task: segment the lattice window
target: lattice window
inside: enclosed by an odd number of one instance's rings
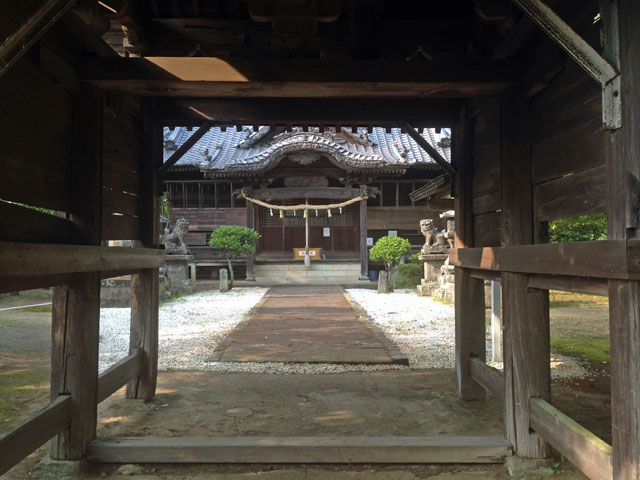
[[[355,226],[357,221],[357,210],[360,204],[356,203],[342,208],[342,213],[340,214],[339,209],[332,209],[332,218],[329,218],[326,210],[318,210],[317,215],[314,209],[309,209],[309,226]],[[305,226],[305,221],[302,210],[295,211],[295,216],[293,211],[284,211],[285,218],[281,220],[278,209],[270,213],[270,209],[259,206],[260,222],[261,226],[279,226],[283,224],[286,226]],[[289,200],[276,200],[269,202],[278,205],[290,205],[305,204],[305,199],[291,199]],[[325,205],[333,203],[339,203],[339,201],[328,199],[308,199],[307,203],[314,205]]]

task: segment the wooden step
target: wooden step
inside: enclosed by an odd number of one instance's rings
[[[512,453],[508,442],[500,437],[434,436],[410,437],[382,436],[378,437],[175,437],[168,438],[152,437],[133,437],[99,438],[90,443],[87,450],[87,458],[92,461],[110,463],[332,463],[484,463],[501,463]]]

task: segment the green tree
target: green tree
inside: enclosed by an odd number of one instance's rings
[[[379,239],[370,250],[369,255],[370,259],[375,262],[382,262],[387,272],[387,283],[388,291],[392,291],[391,276],[395,267],[400,259],[411,252],[411,245],[408,240],[400,237],[385,236]]]
[[[549,239],[551,243],[558,243],[584,241],[588,241],[603,240],[607,238],[607,220],[605,214],[594,214],[562,219],[560,219],[549,222]]]
[[[228,262],[230,281],[230,288],[233,288],[234,280],[233,268],[231,263],[232,259],[243,254],[252,254],[255,250],[255,243],[261,236],[254,230],[246,227],[234,225],[226,225],[218,228],[212,232],[209,242],[210,246],[220,250],[223,252]]]

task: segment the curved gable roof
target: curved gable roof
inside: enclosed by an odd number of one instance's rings
[[[344,166],[357,169],[404,168],[418,166],[428,167],[437,165],[433,159],[407,135],[398,128],[391,129],[389,134],[384,128],[376,127],[367,132],[366,128],[360,128],[352,133],[345,130],[338,132],[332,129],[321,133],[318,128],[310,128],[307,133],[296,127],[290,133],[279,129],[271,132],[270,127],[262,127],[255,131],[250,127],[245,126],[239,131],[230,128],[223,132],[219,127],[214,127],[197,142],[177,163],[176,167],[196,168],[204,172],[221,173],[225,171],[242,172],[257,172],[271,167],[287,154],[297,152],[317,152],[329,155]],[[444,128],[441,133],[436,133],[435,129],[425,129],[421,134],[446,160],[450,162],[450,131]],[[196,131],[189,131],[184,127],[179,127],[172,130],[166,128],[164,134],[164,156],[165,160]]]

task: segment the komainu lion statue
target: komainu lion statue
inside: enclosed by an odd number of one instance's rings
[[[179,255],[189,255],[189,250],[184,240],[184,236],[188,232],[189,222],[186,218],[181,218],[176,221],[176,225],[173,231],[169,231],[169,227],[166,228],[164,242],[166,254]]]
[[[425,243],[421,250],[422,255],[427,255],[431,253],[445,253],[449,250],[445,240],[445,231],[438,231],[433,222],[433,219],[423,219],[420,222],[421,233],[425,236]]]

